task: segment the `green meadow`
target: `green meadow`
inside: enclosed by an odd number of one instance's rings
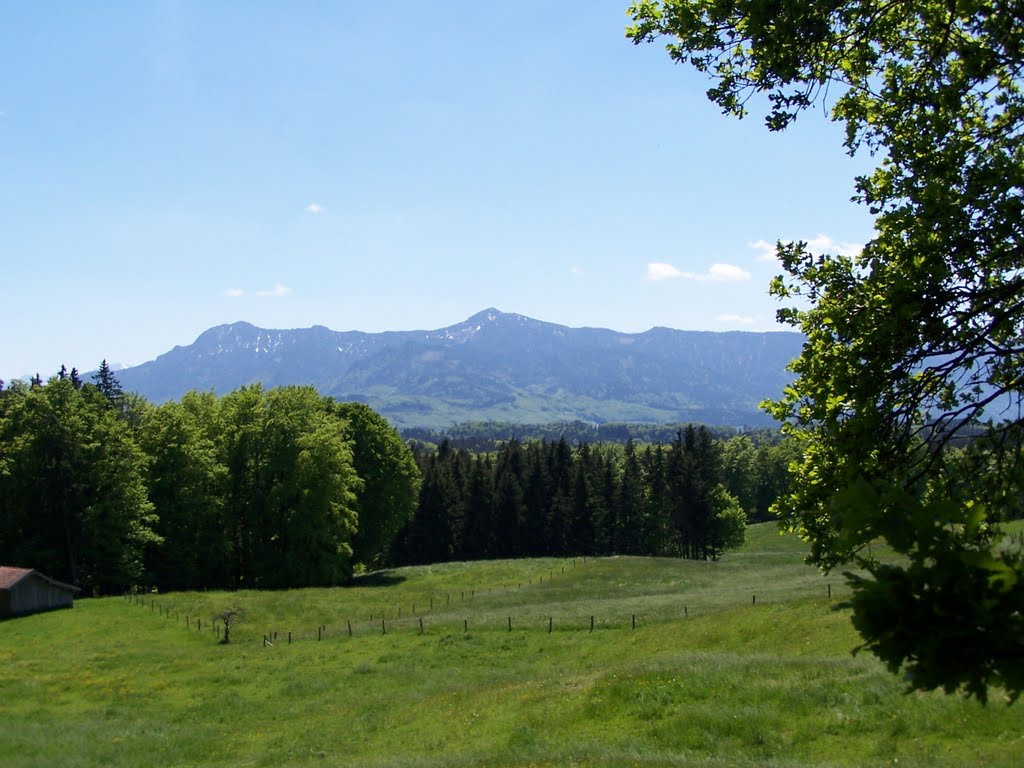
[[[987,707],[955,695],[906,693],[904,684],[867,654],[850,654],[858,641],[842,602],[849,596],[839,576],[826,577],[802,564],[802,544],[767,525],[751,527],[745,547],[715,563],[642,558],[548,559],[446,564],[366,574],[351,587],[270,592],[190,593],[79,600],[73,609],[0,622],[0,766],[930,766],[1015,766],[1024,762],[1024,710],[995,691]],[[211,617],[230,607],[244,612],[227,645],[218,642]]]

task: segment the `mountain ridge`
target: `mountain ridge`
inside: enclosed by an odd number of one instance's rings
[[[460,421],[493,420],[537,423],[562,420],[675,422],[688,421],[740,426],[772,423],[758,407],[760,400],[777,395],[791,379],[784,365],[798,354],[804,337],[791,332],[687,331],[658,327],[634,334],[602,328],[564,326],[489,307],[458,323],[438,329],[382,332],[334,331],[321,325],[300,329],[264,329],[244,320],[216,326],[201,333],[191,345],[177,346],[153,360],[118,372],[123,387],[158,402],[174,399],[193,389],[224,393],[248,383],[269,386],[310,383],[325,395],[368,403],[399,426],[443,426]]]

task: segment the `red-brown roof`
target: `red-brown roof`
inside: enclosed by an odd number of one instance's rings
[[[25,576],[31,573],[31,569],[20,568],[12,567],[0,566],[0,589],[8,589],[12,587]]]
[[[22,579],[31,573],[35,572],[38,576],[51,583],[57,586],[63,587],[78,592],[79,588],[53,579],[39,572],[32,569],[21,568],[5,566],[0,566],[0,589],[10,589]]]

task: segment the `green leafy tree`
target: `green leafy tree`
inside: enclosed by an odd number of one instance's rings
[[[149,579],[163,590],[176,590],[223,587],[230,586],[226,565],[228,548],[224,528],[223,510],[227,487],[227,470],[222,462],[208,422],[217,419],[216,398],[211,394],[194,393],[185,394],[180,403],[171,402],[143,411],[138,430],[138,442],[147,457],[146,476],[149,496],[157,514],[155,529],[161,539],[149,547],[146,560]]]
[[[856,198],[875,216],[874,236],[858,256],[812,253],[803,242],[779,243],[778,255],[786,272],[772,283],[773,294],[796,305],[780,310],[780,319],[801,329],[808,340],[792,369],[798,378],[769,409],[796,439],[802,452],[789,493],[777,506],[785,525],[811,542],[811,561],[826,569],[854,564],[866,575],[854,577],[853,620],[867,647],[919,689],[960,690],[984,700],[990,686],[1003,686],[1015,699],[1024,689],[1024,555],[1004,540],[999,523],[1019,511],[1024,472],[1021,460],[1021,382],[1024,371],[1024,227],[1024,12],[1015,0],[813,2],[809,0],[667,0],[633,3],[630,36],[637,43],[665,36],[671,57],[711,76],[710,98],[729,114],[743,116],[752,105],[765,104],[769,129],[782,130],[811,105],[826,103],[833,119],[845,123],[847,151],[867,150],[881,159],[874,171],[855,179]],[[943,447],[982,424],[974,455],[978,474],[963,475]],[[879,562],[868,545],[881,538],[902,557],[896,562]]]
[[[219,421],[224,425],[218,441],[219,460],[227,470],[227,488],[223,506],[226,557],[231,587],[283,587],[337,584],[349,578],[352,568],[352,540],[356,525],[355,501],[361,483],[352,466],[352,451],[345,422],[334,410],[333,403],[310,387],[283,387],[265,391],[258,385],[237,390],[222,398]]]
[[[354,468],[362,482],[362,487],[357,493],[355,506],[358,520],[358,529],[352,543],[354,560],[367,566],[380,565],[392,540],[415,513],[419,494],[421,475],[411,451],[394,428],[381,416],[364,404],[354,402],[334,405],[334,411],[347,422],[349,435],[352,439]]]
[[[745,541],[747,516],[738,499],[727,490],[724,485],[719,484],[710,492],[710,503],[712,514],[708,529],[706,549],[707,554],[712,560],[716,560],[727,550],[739,548]]]
[[[135,443],[127,424],[120,420],[94,388],[78,390],[69,378],[54,377],[48,383],[10,389],[0,401],[0,550],[0,560],[25,564],[81,587],[86,592],[112,593],[137,583],[143,574],[144,549],[158,538],[153,531],[154,518],[144,479],[145,457]]]
[[[736,497],[749,519],[753,519],[756,513],[758,488],[760,479],[757,466],[758,452],[750,438],[745,435],[738,435],[721,443],[721,459],[724,484],[731,494]]]
[[[255,573],[261,585],[271,587],[339,584],[351,575],[351,542],[356,526],[355,502],[357,489],[361,484],[352,466],[352,452],[344,422],[334,412],[332,400],[319,395],[313,387],[286,386],[266,391],[263,402],[262,443],[264,476],[259,484],[267,494],[259,535],[254,542]]]

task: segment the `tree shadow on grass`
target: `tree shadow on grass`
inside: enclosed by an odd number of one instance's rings
[[[369,587],[384,587],[397,585],[405,581],[406,577],[387,570],[353,576],[348,586]]]

